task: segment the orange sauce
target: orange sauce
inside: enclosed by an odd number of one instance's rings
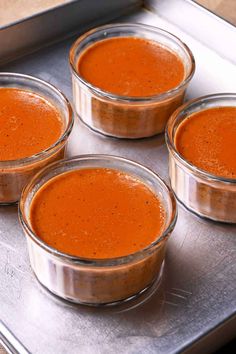
[[[180,124],[177,130],[175,141],[176,148],[181,155],[188,161],[199,168],[214,175],[229,178],[236,178],[236,107],[219,107],[200,111],[191,115]]]
[[[0,100],[1,104],[0,109],[0,161],[13,160],[24,158],[34,155],[48,148],[56,142],[62,133],[62,123],[59,111],[48,101],[39,95],[23,90],[16,88],[0,88]]]
[[[71,171],[54,177],[38,190],[32,201],[30,212],[31,227],[39,238],[52,247],[64,253],[76,256],[90,258],[111,258],[131,254],[146,247],[159,237],[163,229],[165,220],[165,212],[161,202],[156,196],[144,183],[132,176],[116,170],[103,168],[93,168]]]
[[[184,80],[184,66],[180,58],[172,51],[154,41],[149,40],[136,37],[121,37],[102,40],[88,47],[81,55],[78,62],[78,71],[81,76],[90,83],[101,89],[115,94],[127,96],[149,96],[165,92],[179,85]]]

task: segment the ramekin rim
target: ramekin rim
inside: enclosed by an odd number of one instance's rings
[[[168,121],[166,126],[165,133],[165,139],[168,149],[175,157],[180,162],[188,169],[192,171],[195,174],[197,174],[203,177],[209,181],[216,181],[220,183],[224,183],[232,185],[236,184],[236,178],[228,178],[215,175],[207,172],[201,169],[189,162],[183,157],[181,155],[176,148],[173,141],[169,134],[169,128],[171,124],[174,124],[174,122],[182,111],[187,108],[194,104],[202,102],[213,99],[222,98],[228,98],[232,97],[236,99],[236,93],[225,92],[227,93],[218,93],[210,94],[198,97],[190,100],[186,102],[179,107],[173,112]],[[210,109],[209,107],[205,109]],[[225,106],[220,106],[223,107]],[[188,117],[184,118],[185,119]]]
[[[192,78],[195,72],[196,65],[194,56],[190,48],[179,38],[170,32],[158,27],[140,23],[131,23],[123,23],[109,24],[101,26],[96,27],[86,32],[77,38],[72,45],[69,52],[69,62],[72,72],[79,81],[90,90],[94,93],[106,99],[111,100],[124,102],[131,103],[148,102],[152,103],[161,101],[168,98],[179,91],[187,85]],[[115,28],[124,27],[124,26],[137,28],[141,29],[143,28],[147,30],[162,33],[167,35],[171,38],[183,48],[187,53],[189,57],[191,64],[191,68],[187,76],[180,84],[173,88],[160,94],[148,96],[130,96],[120,95],[114,94],[93,85],[79,75],[76,69],[74,61],[72,58],[72,53],[79,43],[89,36],[99,31],[111,28]]]
[[[49,157],[61,143],[67,139],[72,130],[74,122],[73,110],[71,105],[69,101],[62,91],[52,84],[48,82],[37,77],[25,74],[10,72],[0,72],[0,78],[4,76],[15,77],[15,78],[24,79],[38,83],[44,86],[57,93],[62,98],[65,103],[68,110],[68,116],[69,120],[66,128],[63,133],[55,143],[51,145],[47,148],[41,151],[36,154],[26,157],[18,159],[12,160],[0,160],[0,168],[4,169],[5,168],[19,168],[27,164],[30,164],[41,160],[45,157]],[[32,92],[31,91],[26,89],[26,91]],[[11,88],[15,88],[12,85]]]
[[[163,179],[153,171],[140,163],[123,157],[105,154],[86,154],[82,155],[78,155],[68,159],[64,159],[55,162],[45,167],[37,173],[25,187],[22,192],[18,208],[19,219],[23,229],[31,239],[39,246],[47,252],[51,253],[53,256],[58,257],[70,263],[96,267],[110,266],[126,264],[141,256],[145,253],[152,250],[156,246],[162,242],[174,229],[177,219],[178,212],[177,211],[177,204],[173,192]],[[128,163],[144,170],[152,175],[165,190],[169,198],[171,205],[171,213],[169,222],[160,236],[146,247],[138,251],[128,255],[110,258],[90,258],[74,256],[57,250],[43,241],[34,233],[24,215],[23,206],[23,202],[27,195],[27,190],[34,181],[41,175],[42,175],[56,165],[62,165],[68,162],[72,162],[76,160],[93,159],[109,159]]]

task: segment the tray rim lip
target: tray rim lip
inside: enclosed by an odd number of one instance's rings
[[[218,21],[232,29],[236,30],[236,25],[235,25],[231,22],[225,18],[209,9],[203,5],[199,3],[195,2],[195,0],[171,0],[174,1],[179,1],[188,3],[189,5],[194,7],[212,18],[213,18]],[[148,10],[149,11],[153,12],[153,9],[155,9],[155,6],[153,6],[154,1],[155,2],[165,1],[163,0],[144,0],[145,6],[144,8]]]
[[[236,30],[236,25],[235,25],[227,19],[221,15],[219,15],[212,10],[203,5],[199,3],[195,2],[195,0],[184,0],[197,7],[199,6],[203,12],[204,12],[209,15],[215,17],[221,21],[223,21],[231,27],[235,28]]]
[[[9,338],[5,335],[4,335],[2,331],[0,329],[0,343],[6,351],[8,351],[13,354],[30,354],[30,352],[23,344],[18,338],[15,334],[13,334],[9,327],[0,319],[0,328],[3,327],[9,335],[10,336],[15,339],[14,340],[16,345],[12,344],[12,343]],[[15,352],[15,353],[10,349],[13,348]]]
[[[22,18],[1,26],[0,25],[0,30],[5,30],[16,26],[36,18],[53,12],[59,9],[66,7],[75,3],[78,3],[82,0],[70,0],[70,1],[65,3],[59,4],[55,6],[47,8],[48,9],[40,10],[39,12],[31,14],[30,16],[24,17]]]
[[[181,348],[181,352],[179,351],[175,353],[182,354],[188,353],[188,350],[192,349],[195,346],[201,341],[206,339],[209,336],[213,334],[217,331],[221,329],[219,328],[225,324],[231,323],[231,321],[236,323],[236,308],[233,313],[228,317],[219,322],[215,327],[205,332],[200,334],[196,337],[194,339],[191,343],[185,343],[185,345]],[[227,344],[229,342],[225,342],[223,345]],[[220,348],[221,347],[217,348],[220,349]]]
[[[189,342],[185,343],[183,347],[182,346],[181,351],[176,351],[176,354],[181,354],[179,353],[187,354],[189,349],[197,345],[200,341],[205,339],[210,335],[214,334],[214,332],[220,330],[220,327],[226,324],[234,321],[236,324],[236,308],[234,312],[228,317],[219,322],[216,327],[210,329],[206,332],[202,333],[197,336],[196,335],[194,339],[191,343]],[[20,354],[29,354],[31,353],[18,338],[15,334],[13,334],[9,328],[5,323],[0,320],[0,323],[6,330],[13,337],[20,349],[13,345],[9,339],[0,331],[1,336],[6,340],[6,343]],[[4,343],[0,336],[0,345],[1,343],[5,349],[4,344]],[[227,344],[229,342],[225,342],[223,345]],[[15,353],[11,351],[12,354],[16,354]],[[234,339],[233,337],[232,340]]]

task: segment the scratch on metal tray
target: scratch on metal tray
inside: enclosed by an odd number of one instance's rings
[[[163,305],[167,304],[175,307],[178,307],[179,305],[173,302],[165,300],[162,300],[160,303]]]
[[[15,253],[18,253],[16,249],[5,242],[4,241],[0,241],[0,246],[2,246],[9,250],[10,250]]]
[[[175,291],[179,291],[188,295],[192,295],[192,292],[190,292],[186,290],[179,288],[171,288]]]
[[[182,299],[187,300],[187,297],[182,295],[180,295],[176,293],[172,292],[166,292],[169,294]]]
[[[26,271],[21,269],[21,268],[14,265],[10,262],[9,250],[7,250],[7,258],[4,268],[6,274],[12,276],[10,277],[14,277],[15,273],[15,272],[20,273],[24,276],[28,273]]]

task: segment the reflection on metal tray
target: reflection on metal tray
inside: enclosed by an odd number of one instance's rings
[[[158,292],[140,299],[137,303],[131,303],[122,307],[98,309],[72,305],[55,298],[39,285],[30,269],[25,240],[17,219],[17,207],[0,207],[0,311],[2,338],[21,353],[26,353],[20,342],[29,352],[46,354],[81,353],[178,353],[184,351],[194,353],[211,352],[235,335],[236,313],[236,226],[210,222],[199,218],[188,212],[180,206],[177,226],[170,240],[164,271],[163,280]],[[170,0],[172,7],[168,7],[164,0],[146,2],[152,11],[142,8],[119,21],[141,22],[164,28],[174,33],[185,41],[193,51],[197,64],[197,71],[188,91],[188,98],[216,92],[229,91],[236,91],[236,70],[234,54],[232,50],[235,41],[236,29],[189,1],[183,0]],[[69,155],[89,153],[107,153],[131,158],[146,165],[154,170],[167,180],[167,153],[163,136],[134,141],[126,141],[107,138],[94,133],[77,121],[69,145]],[[22,72],[40,77],[53,83],[71,99],[71,82],[67,59],[69,48],[74,38],[47,48],[5,66],[3,70]],[[216,47],[215,38],[211,37],[213,32],[216,36],[227,32],[228,38],[222,42],[222,48]],[[208,17],[211,28],[202,36],[203,28],[208,28]],[[197,31],[200,23],[201,30]]]

